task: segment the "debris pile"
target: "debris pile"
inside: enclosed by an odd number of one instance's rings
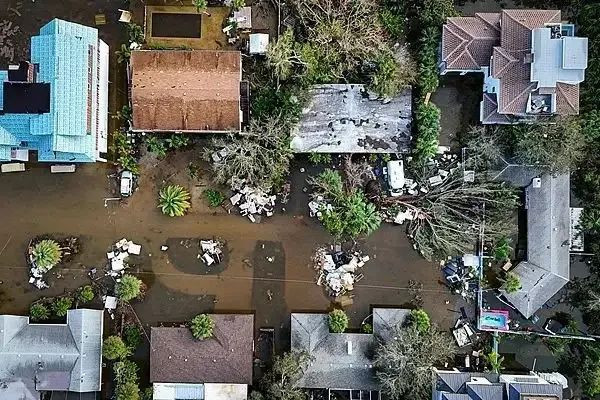
[[[202,260],[202,262],[208,266],[221,263],[223,259],[223,254],[224,242],[217,240],[200,240],[200,245],[202,254],[198,254],[198,258]]]
[[[308,204],[310,217],[315,217],[320,218],[322,217],[323,211],[328,212],[333,211],[333,205],[326,200],[323,195],[316,195]]]
[[[141,251],[141,246],[125,238],[124,237],[112,246],[111,251],[107,252],[107,258],[111,267],[106,274],[113,277],[117,277],[123,275],[125,269],[129,267],[127,262],[129,255],[140,255]]]
[[[339,247],[333,248],[321,247],[317,249],[312,259],[314,267],[318,271],[317,285],[325,284],[329,295],[336,297],[340,296],[354,289],[354,284],[359,281],[365,276],[359,271],[365,264],[370,259],[368,255],[363,255],[358,252],[350,253],[342,251]]]
[[[234,194],[230,199],[231,204],[238,207],[242,216],[247,216],[250,221],[254,223],[259,223],[262,215],[269,217],[273,216],[275,204],[276,195],[270,195],[266,192],[258,188],[247,186],[243,180],[232,185],[232,189]]]
[[[476,297],[478,286],[479,257],[471,254],[468,254],[461,257],[450,258],[442,267],[442,271],[449,286],[454,293],[459,294],[466,299],[475,299]]]

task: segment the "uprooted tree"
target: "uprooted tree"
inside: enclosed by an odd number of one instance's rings
[[[428,189],[426,193],[421,191],[415,196],[403,196],[385,199],[385,203],[411,212],[413,216],[408,222],[407,232],[421,254],[427,259],[444,258],[450,255],[472,252],[473,244],[483,228],[487,237],[501,237],[510,232],[512,214],[518,205],[518,197],[515,189],[504,183],[491,181],[482,173],[472,182],[464,182],[464,168],[456,162],[446,168],[451,171],[441,184],[434,186],[429,185],[429,179],[437,174],[437,170],[428,165],[418,166],[412,172],[420,186]]]
[[[230,135],[225,138],[213,138],[210,147],[204,149],[204,158],[212,163],[212,168],[215,182],[222,184],[227,184],[231,185],[233,181],[245,180],[250,185],[267,191],[282,184],[288,172],[290,161],[293,155],[291,151],[289,140],[289,134],[292,124],[280,117],[273,117],[260,121],[252,121],[250,130],[239,135]],[[215,160],[212,156],[216,153],[221,154],[220,158]]]

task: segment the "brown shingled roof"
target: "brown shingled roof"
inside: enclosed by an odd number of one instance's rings
[[[579,84],[568,84],[558,82],[556,89],[556,101],[557,113],[560,115],[577,115],[579,112]]]
[[[236,131],[240,129],[240,101],[241,55],[238,51],[192,50],[194,51],[158,50],[132,51],[131,58],[132,79],[131,86],[133,121],[133,129],[137,131]]]
[[[561,23],[561,10],[556,10],[514,9],[512,10],[503,10],[501,17],[501,46],[507,50],[512,51],[522,51],[531,49],[531,30],[543,27],[548,23]]]
[[[246,315],[210,314],[211,318],[216,322],[212,338],[200,341],[193,338],[189,328],[167,327],[151,327],[150,376],[150,382],[171,383],[229,383],[252,384],[253,358],[253,342],[254,320],[253,315]]]
[[[491,51],[494,45],[498,44],[499,36],[499,29],[495,20],[495,14],[499,18],[499,14],[485,13],[487,14],[477,14],[476,17],[454,17],[448,18],[448,23],[444,25],[442,39],[442,60],[446,62],[446,69],[477,69],[483,66],[489,65]]]

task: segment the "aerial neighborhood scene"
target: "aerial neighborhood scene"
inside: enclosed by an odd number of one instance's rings
[[[600,2],[587,0],[19,0],[0,0],[0,400],[572,400],[600,399]]]

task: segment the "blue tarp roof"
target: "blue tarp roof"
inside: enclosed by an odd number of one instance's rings
[[[44,162],[95,162],[96,136],[88,131],[87,121],[88,115],[88,71],[90,54],[93,70],[97,69],[98,34],[97,29],[57,19],[55,19],[40,29],[40,35],[31,38],[31,62],[40,65],[36,81],[50,83],[50,112],[45,114],[10,114],[0,115],[0,161],[10,159],[10,148],[15,146],[24,147],[38,151],[38,160]],[[0,71],[0,83],[7,79],[7,71]],[[96,75],[92,74],[91,88],[96,88]],[[0,108],[3,106],[1,102],[2,89],[0,87]],[[90,52],[90,45],[94,48],[94,52]]]

